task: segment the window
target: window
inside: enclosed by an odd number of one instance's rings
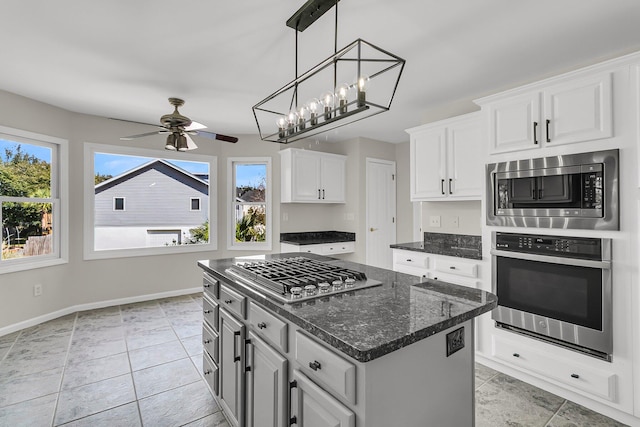
[[[86,144],[85,151],[85,259],[90,259],[216,250],[216,237],[209,230],[216,230],[216,206],[215,185],[210,185],[210,176],[216,177],[216,158],[197,154],[162,152],[163,157],[158,157],[158,151],[123,147]]]
[[[252,249],[271,250],[272,246],[271,211],[271,158],[228,158],[228,181],[231,187],[230,196],[230,206],[229,249]]]
[[[0,210],[1,234],[0,273],[12,272],[54,265],[67,262],[67,188],[67,144],[66,140],[0,126]]]
[[[121,211],[125,210],[124,199],[123,197],[115,197],[114,200],[114,205],[113,209],[117,211]]]

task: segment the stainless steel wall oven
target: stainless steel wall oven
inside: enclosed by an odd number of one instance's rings
[[[555,236],[492,232],[492,290],[498,297],[498,307],[491,312],[497,327],[507,329],[579,351],[609,361],[613,350],[612,321],[611,239]]]
[[[618,195],[618,149],[594,152],[496,163],[487,165],[487,225],[546,228],[619,230]]]

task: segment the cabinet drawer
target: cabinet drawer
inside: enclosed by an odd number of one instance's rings
[[[203,354],[203,376],[207,385],[211,390],[215,396],[219,396],[218,381],[218,377],[219,373],[218,368],[216,364],[209,356],[205,351]]]
[[[398,252],[394,252],[394,264],[413,267],[422,268],[422,269],[429,268],[429,256],[424,253],[406,251]]]
[[[322,245],[321,249],[323,255],[339,254],[346,253],[350,253],[355,251],[355,242],[339,242],[335,243],[327,244]]]
[[[466,262],[459,260],[451,259],[444,259],[438,258],[434,260],[435,270],[443,273],[452,274],[468,277],[476,278],[478,268],[477,263]]]
[[[218,334],[214,331],[205,323],[203,326],[203,335],[202,333],[203,347],[205,352],[209,354],[215,362],[219,362],[219,358],[218,349],[219,349]]]
[[[508,363],[536,373],[545,378],[557,381],[588,393],[611,401],[615,401],[616,389],[616,375],[610,372],[579,363],[579,362],[534,350],[528,346],[493,335],[493,356]]]
[[[203,283],[203,287],[204,293],[208,295],[213,299],[219,299],[219,287],[220,285],[219,281],[212,276],[204,272]]]
[[[219,332],[219,320],[218,316],[219,312],[219,304],[213,300],[205,293],[203,300],[203,317],[206,322],[211,326],[214,331]]]
[[[237,292],[231,289],[224,285],[220,285],[220,303],[226,308],[230,311],[235,313],[243,319],[245,318],[246,314],[246,298]]]
[[[256,332],[265,338],[278,349],[285,353],[288,351],[288,325],[256,304],[252,301],[249,302],[248,319],[249,322]]]
[[[296,331],[295,357],[297,362],[301,364],[302,368],[307,375],[331,389],[331,390],[351,403],[355,404],[356,400],[355,392],[356,382],[356,366],[336,354],[324,346],[314,341],[299,331]]]

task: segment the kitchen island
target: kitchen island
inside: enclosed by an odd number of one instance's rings
[[[268,293],[231,274],[229,268],[238,264],[297,257],[301,254],[281,254],[256,257],[198,261],[204,272],[204,370],[207,381],[232,425],[241,426],[281,426],[292,425],[379,427],[394,425],[411,426],[473,426],[474,419],[474,317],[491,310],[497,303],[495,296],[481,290],[426,279],[355,263],[309,254],[304,257],[360,272],[379,284],[365,289],[356,288],[341,293],[293,303],[283,303],[270,297]]]

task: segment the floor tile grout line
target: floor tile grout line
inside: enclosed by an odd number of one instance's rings
[[[562,408],[562,407],[566,405],[568,401],[567,399],[564,399],[562,403],[558,408],[551,416],[549,420],[544,424],[544,427],[548,427],[549,424],[553,419],[560,411]]]
[[[19,338],[22,334],[24,329],[19,331],[18,332],[18,333],[5,354],[0,360],[0,364],[2,364],[13,348],[17,342]]]
[[[74,318],[73,325],[71,329],[71,333],[69,337],[69,341],[67,347],[66,355],[62,369],[62,374],[60,379],[60,383],[52,416],[51,425],[53,427],[55,424],[55,417],[58,409],[58,405],[60,400],[60,396],[62,392],[62,388],[68,363],[71,345],[73,341],[73,338],[78,320],[78,312],[76,312]]]
[[[123,337],[127,356],[127,360],[129,365],[129,374],[131,379],[134,395],[135,400],[134,401],[136,405],[138,414],[138,418],[140,422],[140,426],[143,426],[142,414],[139,402],[138,393],[133,373],[133,367],[131,363],[131,360],[129,351],[129,347],[126,335],[126,327],[122,311],[122,307],[120,304],[118,307],[124,336]]]

